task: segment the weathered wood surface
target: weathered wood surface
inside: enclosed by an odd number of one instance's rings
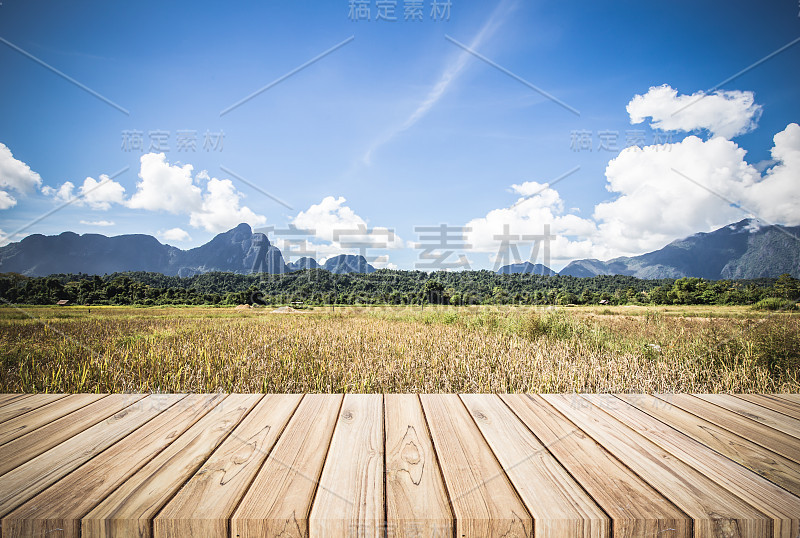
[[[262,468],[250,486],[231,520],[231,535],[242,538],[270,536],[299,537],[308,535],[308,516],[313,501],[343,399],[341,395],[313,395],[305,395]]]
[[[673,536],[691,536],[691,519],[665,497],[645,482],[598,443],[561,415],[540,397],[532,395],[503,395],[503,400],[541,441],[547,449],[613,520],[614,536],[659,536],[669,532]]]
[[[530,536],[532,529],[531,517],[519,498],[505,473],[458,396],[453,394],[438,395],[422,395],[421,399],[452,506],[456,523],[456,535],[461,536]]]
[[[384,521],[384,452],[383,399],[381,395],[358,395],[348,394],[344,398],[324,465],[309,518],[310,535],[348,536],[355,532],[356,536],[381,537]]]
[[[440,468],[432,445],[419,396],[414,394],[391,394],[384,397],[386,440],[386,483],[387,529],[391,529],[396,537],[415,536],[420,532],[427,536],[437,533],[447,536],[453,535],[452,515]]]
[[[800,399],[794,395],[268,395],[13,395],[0,395],[0,511],[3,538],[22,536],[208,537],[317,536],[505,536],[552,537],[693,536],[797,538],[800,531]]]
[[[0,445],[18,438],[77,410],[101,399],[106,396],[101,394],[77,394],[63,401],[56,401],[13,419],[4,422],[0,428]]]
[[[257,405],[165,507],[154,520],[154,535],[161,537],[227,537],[229,533],[229,522],[231,515],[252,481],[256,473],[274,445],[301,399],[301,395],[267,395]]]

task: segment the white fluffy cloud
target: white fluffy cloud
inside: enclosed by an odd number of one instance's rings
[[[793,123],[788,125],[784,131],[777,133],[774,137],[774,146],[771,151],[772,158],[778,163],[769,169],[761,180],[749,187],[744,194],[743,204],[757,212],[759,217],[771,222],[780,223],[793,226],[800,225],[800,125]]]
[[[318,204],[311,205],[306,211],[301,211],[291,222],[298,228],[308,230],[314,230],[315,236],[322,240],[332,242],[334,238],[334,233],[338,230],[353,230],[366,225],[366,221],[355,213],[352,209],[345,205],[346,199],[342,197],[327,196]]]
[[[591,242],[588,238],[596,232],[595,224],[590,220],[570,214],[564,214],[564,204],[557,191],[544,184],[531,181],[512,186],[513,191],[522,196],[511,206],[490,211],[485,217],[473,219],[465,225],[472,230],[465,235],[473,251],[495,253],[489,259],[495,261],[497,253],[501,252],[502,240],[496,236],[506,234],[505,229],[513,238],[508,238],[509,246],[515,245],[522,261],[529,259],[534,241],[522,239],[524,235],[543,235],[546,225],[550,225],[550,234],[554,237],[550,244],[551,260],[564,260],[591,255]],[[542,262],[544,253],[541,245],[536,262]],[[506,251],[511,258],[504,263],[514,262],[515,252]]]
[[[159,237],[167,241],[175,241],[180,242],[191,241],[191,238],[188,232],[178,227],[175,227],[158,233]]]
[[[114,226],[115,224],[113,221],[103,220],[94,221],[80,220],[80,224],[91,226],[106,227]]]
[[[606,168],[607,189],[617,195],[616,200],[596,205],[593,218],[600,224],[597,242],[618,253],[634,254],[658,248],[677,238],[712,229],[745,217],[742,212],[725,200],[741,201],[743,189],[754,184],[759,176],[758,172],[744,161],[745,151],[732,142],[719,137],[706,141],[694,136],[689,136],[680,142],[664,146],[631,147],[622,151]]]
[[[546,185],[530,182],[512,186],[513,191],[523,196],[512,206],[491,211],[484,217],[472,220],[466,225],[473,228],[469,238],[474,250],[497,253],[502,243],[493,236],[502,234],[505,224],[513,235],[542,234],[544,224],[551,224],[551,234],[556,236],[551,245],[551,258],[556,266],[558,261],[588,257],[607,259],[622,255],[636,255],[661,248],[672,241],[702,231],[707,232],[750,216],[785,225],[800,225],[800,125],[793,123],[775,136],[771,155],[776,164],[762,174],[746,160],[746,151],[730,140],[719,137],[704,140],[691,135],[676,144],[626,148],[606,168],[607,189],[616,196],[612,201],[596,204],[592,220],[564,213],[564,204],[558,192]],[[519,246],[521,259],[527,259],[529,251]]]
[[[293,225],[300,229],[313,230],[315,237],[323,241],[329,242],[340,247],[355,243],[363,243],[372,245],[376,248],[400,248],[404,245],[402,239],[391,230],[384,227],[369,227],[364,219],[358,215],[349,207],[345,205],[346,201],[344,197],[327,196],[319,203],[311,206],[305,211],[301,211],[292,221]]]
[[[595,243],[604,245],[615,253],[637,254],[658,248],[675,239],[701,231],[709,231],[749,216],[755,216],[771,222],[789,225],[800,225],[800,125],[791,124],[774,138],[773,159],[779,162],[762,176],[757,169],[745,160],[746,151],[733,142],[719,137],[706,141],[690,136],[675,144],[627,149],[609,163],[606,172],[608,190],[619,196],[613,201],[595,206],[594,217],[599,224]]]
[[[195,183],[192,176],[193,166],[188,164],[182,166],[170,165],[167,161],[164,153],[149,153],[141,157],[139,177],[135,192],[127,203],[128,207],[156,211],[161,210],[176,214],[181,214],[198,209],[202,204],[202,191]]]
[[[7,209],[13,207],[17,202],[15,198],[7,192],[0,190],[0,210]]]
[[[55,188],[47,186],[41,189],[43,193],[62,201],[74,200],[75,205],[87,205],[93,209],[108,210],[112,204],[150,211],[165,211],[169,213],[189,216],[191,226],[205,229],[210,232],[217,233],[230,229],[243,222],[255,227],[266,224],[266,217],[257,214],[248,207],[240,205],[244,194],[238,192],[230,180],[211,178],[206,171],[200,171],[193,177],[193,166],[189,164],[182,165],[170,164],[163,153],[151,153],[142,156],[136,191],[126,200],[124,186],[101,174],[99,181],[88,176],[77,189],[70,180]],[[4,202],[1,190],[0,192],[0,209]]]
[[[43,186],[41,190],[44,195],[48,196],[52,196],[59,201],[69,201],[75,197],[74,190],[75,186],[71,181],[67,181],[57,188],[55,188],[48,186]]]
[[[266,222],[266,217],[258,215],[246,206],[240,208],[240,202],[244,195],[236,190],[232,182],[227,179],[220,180],[215,178],[210,178],[207,183],[200,207],[190,213],[190,225],[194,227],[201,227],[208,231],[219,232],[230,229],[243,222],[253,226],[263,226]]]
[[[253,226],[263,226],[266,222],[266,217],[257,214],[247,206],[241,206],[242,193],[238,192],[230,180],[209,177],[206,171],[201,171],[192,177],[193,167],[189,163],[182,166],[170,164],[163,153],[151,153],[141,157],[140,180],[137,184],[137,190],[127,203],[128,207],[156,211],[161,210],[176,214],[188,214],[190,218],[190,225],[207,231],[216,233],[228,230],[243,222]],[[200,182],[205,182],[205,190],[201,187]]]
[[[301,236],[276,238],[277,246],[294,262],[301,256],[312,256],[321,264],[331,257],[342,254],[365,254],[369,263],[377,268],[397,268],[389,259],[389,255],[379,253],[384,250],[403,248],[404,242],[393,230],[383,227],[370,227],[364,219],[347,206],[345,197],[327,196],[317,204],[312,205],[306,210],[300,212],[290,223],[297,228],[313,232],[307,239]]]
[[[17,201],[8,191],[11,190],[21,193],[29,192],[40,186],[42,182],[41,178],[38,173],[32,171],[27,164],[14,158],[12,153],[8,147],[0,142],[0,210],[7,209],[16,205]]]
[[[100,175],[99,180],[89,177],[85,178],[84,183],[75,190],[75,185],[69,181],[65,182],[57,189],[47,186],[43,187],[42,191],[45,195],[53,196],[58,200],[64,202],[71,201],[78,206],[88,206],[93,209],[102,210],[110,209],[112,203],[119,204],[124,203],[124,186],[112,180],[106,175]]]
[[[719,91],[708,93],[702,91],[689,95],[678,95],[678,91],[667,85],[651,87],[645,95],[637,95],[626,105],[632,124],[642,123],[648,116],[652,119],[651,126],[656,129],[687,132],[703,130],[729,139],[755,129],[761,114],[761,105],[755,104],[753,93],[748,91]]]

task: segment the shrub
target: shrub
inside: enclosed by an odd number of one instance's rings
[[[773,297],[769,297],[758,301],[753,307],[753,309],[760,310],[776,311],[781,310],[786,310],[788,311],[797,310],[797,306],[795,302],[791,300]]]

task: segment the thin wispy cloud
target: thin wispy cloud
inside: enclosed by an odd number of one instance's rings
[[[399,134],[409,129],[427,115],[430,111],[440,100],[465,69],[471,56],[467,51],[461,51],[452,63],[447,66],[438,80],[430,90],[425,98],[403,123],[394,127],[372,145],[363,157],[363,164],[370,164],[373,155],[378,149],[386,144]],[[518,5],[516,0],[504,0],[498,5],[470,43],[470,49],[478,48],[495,34]]]

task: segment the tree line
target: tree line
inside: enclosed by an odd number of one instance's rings
[[[188,277],[167,276],[159,273],[129,272],[106,275],[61,274],[44,277],[29,277],[14,273],[0,274],[0,299],[7,304],[48,305],[63,300],[82,305],[176,305],[301,304],[307,306],[336,304],[343,305],[413,305],[436,304],[459,305],[495,304],[561,305],[608,304],[748,305],[765,301],[774,305],[794,305],[800,295],[800,282],[787,274],[776,279],[734,280],[715,281],[696,278],[645,280],[629,276],[609,275],[591,277],[553,276],[526,274],[497,274],[489,271],[435,272],[380,270],[370,274],[334,274],[322,269],[312,269],[279,275],[212,272]]]

